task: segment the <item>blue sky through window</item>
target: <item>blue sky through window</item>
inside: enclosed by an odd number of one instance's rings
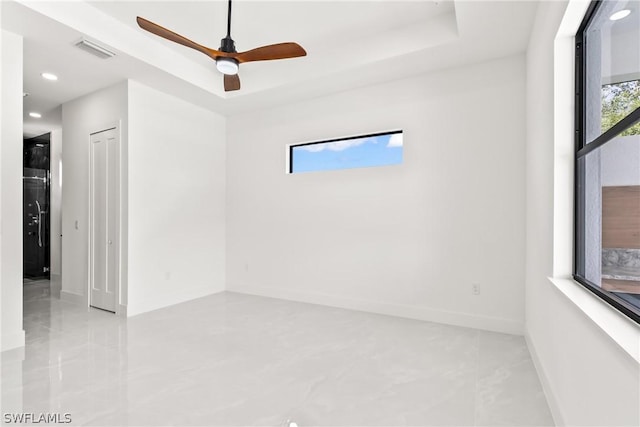
[[[398,133],[387,134],[305,145],[293,146],[291,153],[291,173],[319,171],[365,167],[393,165],[402,163],[403,155],[403,133]]]

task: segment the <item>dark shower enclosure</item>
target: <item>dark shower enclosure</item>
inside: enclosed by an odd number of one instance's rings
[[[50,133],[38,137],[24,140],[23,171],[23,274],[26,279],[48,279],[50,275],[50,177]]]

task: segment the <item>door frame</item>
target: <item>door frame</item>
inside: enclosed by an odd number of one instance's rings
[[[115,258],[116,264],[116,277],[115,296],[116,300],[115,309],[115,314],[119,316],[126,316],[126,305],[122,303],[122,224],[122,199],[123,195],[122,186],[122,133],[121,120],[107,123],[103,126],[96,127],[88,133],[87,138],[88,147],[87,154],[88,176],[88,204],[87,208],[88,216],[87,251],[88,255],[87,260],[87,281],[85,306],[90,307],[91,301],[91,279],[93,266],[92,261],[93,212],[92,199],[93,194],[92,183],[92,165],[91,158],[92,146],[91,137],[95,134],[110,130],[115,129],[118,139],[116,145],[116,178],[115,176],[117,192],[115,210],[116,214],[116,229],[114,242],[116,254]]]
[[[47,272],[49,274],[42,276],[37,276],[35,280],[42,280],[45,276],[49,277],[45,279],[51,281],[51,222],[51,210],[53,195],[51,188],[52,179],[51,169],[53,164],[52,159],[52,131],[50,131],[35,137],[23,138],[23,152],[27,143],[32,143],[37,145],[46,144],[48,145],[49,154],[48,167],[45,179],[45,186],[48,190],[47,205],[47,212],[48,220],[45,224],[49,226],[47,231],[44,235],[49,241],[49,249],[45,250],[44,259],[48,265],[41,273]],[[23,197],[22,220],[23,233],[26,225],[24,201],[25,201],[25,182],[24,171],[25,165],[23,160],[23,170],[22,193]],[[24,243],[22,260],[23,272],[22,270],[23,282],[25,278],[25,273]],[[42,216],[38,216],[39,226],[43,225],[42,220]],[[44,142],[39,139],[45,136],[48,137],[48,141]],[[47,257],[47,251],[49,256]]]

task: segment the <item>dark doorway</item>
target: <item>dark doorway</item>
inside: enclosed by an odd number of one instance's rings
[[[24,140],[23,171],[23,272],[25,279],[50,279],[50,273],[50,143],[50,133],[33,138]]]

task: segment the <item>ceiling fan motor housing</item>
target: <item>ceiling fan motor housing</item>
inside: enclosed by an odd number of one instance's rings
[[[228,53],[235,53],[237,52],[235,46],[234,40],[228,36],[222,39],[221,40],[221,45],[219,49],[220,51]]]

